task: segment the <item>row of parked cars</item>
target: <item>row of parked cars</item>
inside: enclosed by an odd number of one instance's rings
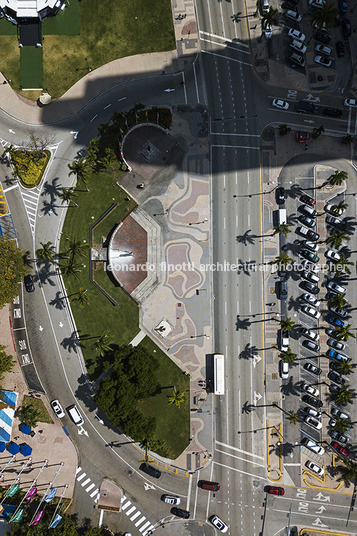
[[[306,316],[317,320],[322,316],[319,307],[321,302],[318,298],[320,281],[319,272],[319,258],[317,254],[320,246],[317,242],[321,236],[315,231],[317,212],[315,208],[316,201],[311,197],[305,194],[300,197],[301,203],[298,207],[298,219],[300,224],[295,231],[304,239],[299,246],[299,256],[303,258],[304,269],[300,274],[302,279],[298,285],[304,292],[299,297],[301,312]],[[341,352],[346,351],[347,341],[337,339],[338,332],[333,328],[344,327],[348,312],[344,309],[329,306],[329,310],[326,316],[326,320],[332,327],[326,328],[328,350],[326,354],[330,361],[327,377],[330,381],[329,386],[330,392],[340,392],[342,384],[347,383],[347,379],[340,374],[338,368],[339,363],[347,361],[349,357]],[[303,420],[309,426],[318,431],[322,430],[321,411],[323,403],[320,399],[319,390],[312,384],[303,381],[301,389],[303,393],[302,400],[306,405],[302,409]],[[329,423],[329,434],[332,439],[331,446],[340,456],[348,456],[349,452],[345,445],[349,442],[349,437],[335,430],[336,418],[343,419],[349,419],[348,415],[338,407],[332,407]],[[320,354],[319,332],[312,327],[301,328],[301,333],[304,338],[301,345],[314,354]],[[310,359],[303,364],[304,371],[311,375],[317,383],[322,372],[316,363],[317,355],[312,355]],[[326,284],[327,298],[339,294],[344,296],[348,290],[337,281],[331,278]],[[335,216],[333,205],[329,204],[325,208],[327,225],[340,229],[342,224],[341,219]],[[322,456],[326,449],[308,437],[304,437],[300,443],[317,454]],[[289,347],[289,333],[279,329],[278,334],[278,347],[281,352],[287,351]],[[309,469],[320,476],[324,474],[324,468],[310,460],[305,463]],[[324,253],[329,262],[338,262],[341,257],[338,251],[330,249]],[[289,379],[289,365],[281,360],[279,364],[281,379]],[[282,199],[285,195],[281,186],[276,193],[276,199],[278,204],[282,205]],[[287,282],[284,280],[284,293],[278,297],[283,300],[287,298]]]

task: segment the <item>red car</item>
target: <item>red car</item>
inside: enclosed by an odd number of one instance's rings
[[[336,441],[332,442],[331,441],[331,446],[337,453],[342,455],[345,456],[349,456],[350,453],[349,450],[341,445]]]
[[[297,131],[296,133],[295,131],[295,138],[296,142],[301,143],[306,143],[309,139],[310,141],[310,133],[301,131]]]
[[[316,200],[310,196],[306,194],[305,194],[301,196],[300,199],[301,202],[312,206],[316,204]]]
[[[285,491],[284,488],[275,486],[266,486],[265,491],[269,494],[277,495],[280,496],[284,495]]]

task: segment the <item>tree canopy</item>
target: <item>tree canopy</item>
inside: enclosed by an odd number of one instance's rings
[[[9,303],[18,295],[18,284],[29,271],[29,267],[26,263],[26,252],[18,248],[13,240],[3,236],[0,236],[0,308]]]
[[[133,348],[126,345],[118,348],[110,354],[111,362],[106,364],[106,368],[110,368],[110,374],[100,382],[98,393],[95,397],[95,401],[103,410],[114,426],[120,426],[124,433],[136,440],[143,440],[152,436],[155,428],[155,419],[144,416],[138,408],[137,402],[155,395],[160,389],[156,372],[159,363],[155,357],[149,354],[145,348]]]

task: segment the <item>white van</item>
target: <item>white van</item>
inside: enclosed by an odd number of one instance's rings
[[[84,424],[84,420],[81,415],[75,404],[73,404],[73,405],[67,408],[69,415],[73,421],[77,426],[83,425]]]
[[[269,0],[262,0],[262,12],[265,13],[269,12],[270,7],[269,2]]]
[[[279,225],[282,225],[287,223],[287,216],[286,209],[279,209],[278,212],[278,221]]]

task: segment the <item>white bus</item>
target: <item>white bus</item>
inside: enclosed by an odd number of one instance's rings
[[[225,395],[225,388],[224,355],[220,354],[214,354],[214,394],[219,395]]]

